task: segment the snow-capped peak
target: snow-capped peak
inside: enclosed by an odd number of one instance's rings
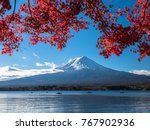
[[[104,68],[106,68],[102,66],[92,60],[85,56],[80,56],[82,57],[79,57],[69,60],[67,64],[59,68],[65,71],[71,71],[84,69],[88,69],[95,70]]]

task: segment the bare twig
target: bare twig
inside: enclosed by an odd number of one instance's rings
[[[32,14],[31,7],[30,0],[28,0],[28,8],[31,16],[32,18]]]

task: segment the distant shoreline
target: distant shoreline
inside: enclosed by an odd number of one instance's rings
[[[102,90],[106,91],[113,90],[137,90],[141,91],[143,90],[147,91],[149,90],[150,92],[150,86],[86,86],[88,87],[80,86],[57,86],[53,85],[55,86],[40,86],[24,87],[0,87],[0,91],[87,91],[92,90],[90,91],[94,90],[92,91],[97,90]]]

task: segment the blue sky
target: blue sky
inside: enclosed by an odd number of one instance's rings
[[[105,59],[103,56],[99,55],[99,51],[96,47],[97,40],[98,38],[101,34],[97,31],[91,26],[88,30],[83,30],[78,33],[74,33],[74,37],[68,41],[67,45],[68,46],[61,51],[58,51],[56,47],[52,47],[48,44],[38,43],[38,45],[34,46],[28,44],[28,41],[27,36],[24,36],[24,40],[21,44],[20,50],[19,52],[15,52],[14,51],[13,56],[4,55],[0,55],[0,67],[7,66],[16,66],[17,68],[26,69],[34,69],[32,68],[40,69],[45,67],[43,66],[36,66],[36,63],[39,63],[44,64],[44,62],[52,62],[56,64],[56,65],[60,65],[65,63],[70,59],[80,56],[86,56],[90,58],[100,64],[107,67],[114,69],[123,71],[138,70],[150,70],[150,57],[148,57],[144,58],[141,62],[138,62],[138,59],[139,55],[137,54],[132,54],[127,48],[121,56],[112,56],[108,59]],[[126,5],[131,6],[134,4],[135,0],[125,0],[121,1],[119,0],[115,0],[114,5],[116,5],[115,7],[121,6],[121,7]],[[120,19],[120,22],[124,24],[128,24],[122,19]]]

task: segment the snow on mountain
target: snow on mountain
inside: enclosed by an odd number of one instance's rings
[[[100,65],[94,61],[84,56],[80,57],[78,57],[71,60],[69,60],[69,62],[67,64],[60,67],[57,67],[60,69],[66,71],[70,71],[81,70],[86,69],[93,70],[106,69],[106,68]]]

